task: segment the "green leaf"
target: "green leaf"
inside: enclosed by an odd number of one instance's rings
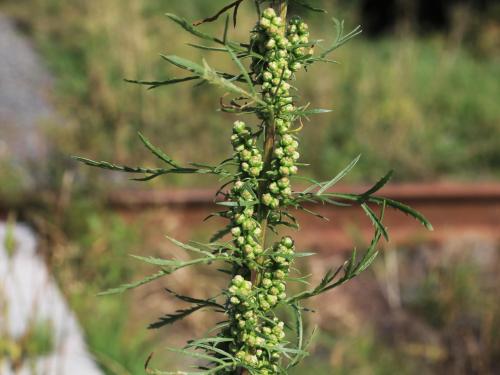
[[[164,276],[169,274],[169,272],[165,270],[160,270],[160,271],[139,281],[132,283],[124,284],[116,288],[110,289],[106,291],[99,293],[98,296],[110,295],[123,293],[128,290],[133,289],[153,281],[158,279]]]
[[[203,62],[203,66],[195,63],[187,59],[172,55],[167,56],[163,55],[160,56],[172,64],[182,69],[184,69],[199,75],[204,80],[211,84],[221,87],[230,92],[243,96],[261,105],[265,106],[266,104],[256,95],[249,93],[242,88],[236,85],[226,78],[221,77],[221,75],[210,67],[204,59]]]
[[[187,21],[184,19],[174,14],[168,13],[167,12],[166,16],[173,21],[179,25],[185,30],[197,37],[205,40],[214,42],[219,44],[223,44],[225,43],[221,40],[215,37],[200,31]]]
[[[388,198],[374,197],[370,197],[369,201],[379,204],[384,204],[384,202],[389,206],[402,212],[412,217],[421,223],[427,230],[433,231],[434,229],[431,223],[427,220],[425,216],[416,210],[400,202]]]
[[[320,56],[322,59],[326,58],[329,54],[343,45],[355,37],[362,33],[361,26],[358,26],[350,32],[344,36],[344,21],[340,21],[334,18],[333,17],[333,21],[335,25],[336,31],[336,39],[332,46],[326,49]]]
[[[336,176],[331,180],[320,185],[322,186],[319,190],[316,195],[320,195],[324,193],[327,190],[334,185],[348,174],[358,162],[361,156],[362,155],[358,155],[353,161]]]
[[[171,237],[167,236],[166,237],[167,239],[177,246],[185,250],[205,255],[209,257],[215,258],[215,255],[214,255],[209,252],[205,250],[200,249],[200,248],[189,245],[179,241]]]
[[[299,0],[291,0],[291,2],[304,8],[314,12],[324,13],[328,13],[327,12],[325,9],[314,7],[310,5],[303,1]]]
[[[393,173],[393,171],[391,170],[371,188],[362,194],[364,196],[370,196],[375,193],[377,192],[385,186],[389,181],[392,177]]]
[[[257,96],[254,85],[251,78],[249,74],[241,62],[230,47],[226,45],[226,48],[231,57],[238,67],[240,71],[248,85],[249,89],[250,89],[253,96]]]
[[[190,76],[188,77],[178,78],[174,78],[161,81],[151,81],[135,80],[125,79],[126,82],[136,84],[149,86],[148,89],[154,89],[161,86],[174,84],[181,83],[198,79],[200,78],[197,76]]]
[[[150,141],[146,138],[139,132],[138,133],[139,137],[144,145],[156,156],[161,160],[175,168],[180,168],[180,166],[176,163],[167,155],[161,150],[150,143]]]
[[[361,204],[362,209],[363,209],[372,222],[375,228],[381,232],[386,240],[389,241],[389,237],[387,231],[387,230],[383,224],[379,219],[377,216],[369,206],[365,203],[363,203],[364,204]]]
[[[185,309],[178,310],[172,314],[168,314],[158,319],[155,323],[151,323],[148,327],[148,329],[158,329],[164,327],[164,326],[173,324],[183,319],[197,311],[206,307],[208,307],[204,305],[198,305]]]

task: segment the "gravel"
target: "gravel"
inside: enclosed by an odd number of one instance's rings
[[[48,147],[43,132],[43,124],[54,119],[53,110],[48,99],[51,88],[52,78],[28,39],[17,30],[13,21],[0,14],[0,152],[0,158],[8,157],[12,161],[23,164],[43,161],[47,157]]]

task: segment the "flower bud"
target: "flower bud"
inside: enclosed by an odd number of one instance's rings
[[[240,300],[236,297],[234,296],[230,298],[230,303],[234,305],[236,305],[240,304]]]
[[[242,133],[246,128],[245,123],[241,121],[236,121],[233,126],[233,131],[238,134]]]
[[[262,28],[267,29],[271,26],[271,22],[270,19],[266,18],[261,18],[259,23]]]
[[[283,148],[279,147],[281,148],[276,148],[274,151],[275,156],[280,159],[284,156],[284,152]]]
[[[262,12],[262,16],[267,19],[272,20],[275,16],[276,18],[276,13],[274,9],[270,7],[268,8],[267,8]]]
[[[276,47],[276,40],[274,39],[269,39],[267,43],[266,44],[266,49],[272,49]]]

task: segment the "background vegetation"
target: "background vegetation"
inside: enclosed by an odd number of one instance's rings
[[[318,177],[325,177],[344,166],[363,149],[364,158],[353,176],[355,180],[372,180],[390,168],[396,169],[398,180],[426,180],[440,178],[485,179],[498,177],[496,165],[500,162],[500,107],[497,103],[500,92],[497,78],[500,74],[500,27],[494,21],[499,9],[492,6],[481,18],[471,9],[457,7],[451,16],[452,23],[445,33],[424,32],[401,25],[389,33],[376,36],[365,34],[333,56],[340,64],[314,68],[300,84],[308,100],[319,106],[335,109],[331,115],[314,117],[306,126],[303,155],[312,165],[310,173]],[[216,112],[218,97],[212,87],[194,88],[189,84],[174,90],[163,88],[152,91],[123,82],[123,78],[142,79],[174,76],[179,73],[167,65],[158,54],[175,52],[196,60],[200,52],[186,46],[187,40],[180,39],[175,25],[162,16],[168,9],[194,21],[214,12],[223,4],[224,0],[179,2],[120,0],[75,0],[70,2],[59,0],[30,0],[23,2],[4,0],[4,8],[15,15],[24,29],[35,41],[57,79],[55,101],[65,117],[64,122],[48,126],[62,155],[79,153],[103,160],[112,159],[123,162],[147,156],[135,140],[138,129],[152,138],[160,140],[164,149],[180,160],[218,160],[228,154],[229,146],[223,141],[230,132],[230,119],[224,120]],[[330,16],[346,19],[348,29],[362,22],[359,2],[339,1],[315,1],[329,10],[329,17],[319,16],[310,13],[305,16],[322,35],[333,34],[333,24],[328,21]],[[245,8],[240,12],[241,28],[236,32],[243,39],[253,20],[253,10]],[[228,61],[220,61],[220,55],[212,54],[213,66],[232,67]],[[167,179],[163,184],[183,184],[183,180]],[[221,32],[221,23],[203,27]],[[204,147],[195,147],[190,143],[194,136]]]

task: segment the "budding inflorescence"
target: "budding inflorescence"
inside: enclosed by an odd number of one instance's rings
[[[256,146],[256,137],[243,122],[237,121],[233,128],[232,142],[239,169],[239,177],[233,184],[231,195],[233,201],[252,202],[258,200],[256,207],[267,207],[267,218],[279,215],[280,208],[292,200],[292,191],[290,177],[299,172],[296,163],[299,159],[298,142],[291,128],[297,116],[289,82],[294,78],[295,73],[303,67],[302,61],[309,56],[309,34],[307,25],[298,18],[292,18],[288,24],[271,8],[265,9],[252,35],[253,49],[265,59],[254,59],[252,66],[256,81],[261,85],[262,98],[267,110],[258,113],[266,127],[272,126],[276,132],[270,164],[265,171],[261,152]],[[264,249],[264,243],[260,240],[262,211],[256,212],[253,205],[242,205],[231,210],[231,231],[235,248],[247,268],[258,273],[255,283],[238,274],[234,277],[228,290],[228,305],[230,309],[230,327],[227,332],[233,339],[230,349],[243,364],[259,370],[259,374],[277,374],[280,355],[278,348],[285,336],[284,323],[275,316],[273,310],[280,302],[286,300],[286,280],[295,255],[294,241],[289,237],[284,237],[268,249]]]
[[[256,145],[256,137],[242,121],[235,121],[233,128],[233,134],[231,139],[235,153],[235,160],[239,166],[239,174],[238,178],[233,185],[231,192],[232,200],[237,201],[251,202],[255,200],[255,191],[258,187],[258,183],[257,179],[261,173],[263,168],[262,154]],[[247,266],[252,270],[256,267],[256,258],[262,254],[263,250],[261,245],[259,244],[262,231],[261,226],[256,217],[253,206],[246,207],[234,207],[230,213],[232,224],[231,232],[233,236],[234,243],[239,256],[244,259]]]
[[[222,39],[201,32],[186,20],[172,14],[166,16],[195,36],[223,46],[218,47],[191,45],[198,48],[227,52],[241,71],[238,75],[213,69],[204,61],[202,65],[176,55],[162,56],[170,63],[189,72],[189,76],[162,81],[133,81],[153,87],[197,80],[219,86],[236,95],[226,106],[221,99],[221,110],[242,115],[255,114],[260,122],[253,127],[241,121],[234,122],[231,138],[234,154],[214,167],[195,163],[183,167],[141,135],[142,143],[165,164],[162,168],[131,167],[81,158],[76,159],[94,167],[144,175],[139,180],[147,181],[168,174],[212,174],[225,181],[217,194],[225,199],[216,203],[227,208],[209,216],[229,219],[228,225],[214,235],[208,244],[199,243],[185,244],[172,239],[177,246],[197,254],[196,259],[189,260],[136,257],[150,264],[160,267],[160,271],[138,282],[123,285],[106,293],[114,293],[133,288],[190,266],[223,262],[225,266],[217,270],[231,276],[230,285],[214,297],[203,300],[171,292],[176,298],[194,305],[162,318],[150,326],[156,328],[178,321],[203,308],[211,308],[227,317],[215,329],[218,335],[190,341],[182,352],[207,363],[199,366],[200,375],[286,374],[307,355],[304,337],[301,301],[319,295],[354,278],[371,264],[377,255],[376,245],[382,237],[389,238],[382,221],[386,205],[410,215],[432,230],[431,224],[419,213],[401,203],[372,195],[390,179],[390,172],[363,195],[333,193],[326,191],[357,163],[359,157],[333,179],[326,182],[316,182],[301,192],[293,192],[291,181],[298,172],[300,155],[297,135],[303,124],[299,121],[308,114],[321,113],[325,110],[307,110],[308,105],[296,106],[296,89],[292,84],[298,72],[319,61],[328,62],[327,55],[360,33],[359,27],[344,36],[342,23],[337,23],[338,34],[334,44],[317,56],[313,56],[315,42],[310,42],[308,26],[297,16],[286,22],[289,0],[254,0],[257,10],[266,2],[281,10],[279,16],[273,8],[264,9],[251,33],[251,43],[228,40],[228,22]],[[360,260],[355,254],[336,272],[328,271],[316,288],[287,296],[287,281],[302,281],[301,277],[292,278],[289,274],[295,258],[312,255],[312,253],[296,253],[294,240],[288,235],[271,244],[266,238],[266,231],[278,234],[281,227],[298,228],[298,223],[289,207],[311,212],[303,205],[313,203],[339,204],[338,199],[352,204],[359,203],[375,227],[375,234],[370,246]],[[234,9],[234,22],[241,1],[235,1],[213,17],[206,18],[200,23],[211,22],[230,9]],[[286,311],[292,311],[297,324],[287,326],[279,317]],[[372,210],[372,204],[381,206],[380,216]],[[297,5],[308,7],[307,1],[296,1]],[[251,62],[249,71],[245,63],[249,57]],[[165,373],[160,370],[147,371],[153,373]],[[230,234],[231,240],[223,239]]]
[[[276,209],[288,203],[292,194],[289,180],[289,176],[295,175],[298,171],[296,164],[300,156],[297,150],[298,142],[290,128],[296,117],[293,97],[290,92],[291,86],[288,82],[294,77],[294,73],[302,68],[304,59],[310,56],[312,52],[309,48],[309,35],[308,26],[298,17],[291,18],[287,26],[271,7],[263,12],[262,17],[254,32],[254,49],[265,57],[264,61],[255,58],[252,67],[257,73],[261,83],[263,100],[272,107],[272,111],[261,115],[268,122],[267,126],[273,126],[280,138],[274,152],[274,157],[269,174],[273,180],[268,187],[268,191],[261,197],[263,204],[271,209]]]

